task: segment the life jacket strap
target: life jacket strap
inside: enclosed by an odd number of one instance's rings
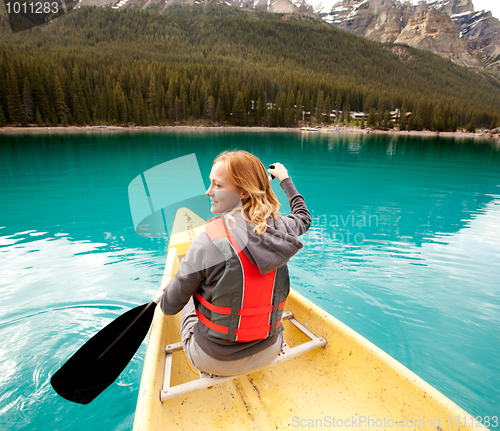
[[[262,336],[263,333],[269,333],[271,330],[271,325],[267,325],[259,327],[251,328],[237,328],[235,334],[237,336],[249,337],[252,336]],[[224,334],[228,334],[228,327],[216,324],[211,321],[207,318],[200,312],[196,309],[197,316],[202,323],[210,329]],[[276,323],[276,329],[282,324],[282,318]]]
[[[202,323],[210,329],[211,329],[217,332],[225,334],[229,334],[228,333],[229,328],[226,326],[219,325],[212,322],[207,318],[197,309],[196,308],[196,312],[197,316]]]
[[[219,238],[229,238],[230,234],[221,216],[216,217],[211,219],[206,225],[206,230],[207,234],[212,241]]]
[[[193,295],[204,307],[211,311],[218,313],[218,314],[231,315],[231,307],[223,307],[214,305],[205,299],[197,292]],[[255,315],[271,313],[274,309],[273,305],[269,305],[265,306],[259,307],[254,307],[242,309],[240,307],[238,314],[240,316],[253,316]],[[284,308],[286,301],[284,301],[278,304],[278,311]]]
[[[197,291],[193,296],[206,308],[213,312],[220,313],[218,314],[230,315],[231,313],[231,309],[232,308],[228,307],[217,306],[204,299]]]

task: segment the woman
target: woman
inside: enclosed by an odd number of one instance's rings
[[[166,287],[161,302],[162,311],[169,316],[182,310],[181,338],[184,351],[193,365],[201,371],[220,376],[233,375],[262,367],[271,362],[280,352],[283,339],[281,316],[289,289],[287,262],[302,246],[297,236],[306,232],[312,220],[303,198],[297,191],[284,166],[278,162],[268,172],[277,177],[288,198],[292,214],[284,217],[278,213],[279,203],[271,187],[265,167],[258,158],[245,151],[222,152],[215,160],[210,175],[210,186],[206,193],[210,197],[212,214],[223,214],[207,224],[206,231],[194,240],[176,275]]]

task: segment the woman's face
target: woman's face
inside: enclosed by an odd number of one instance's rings
[[[227,171],[225,161],[218,161],[213,166],[209,177],[210,181],[210,186],[206,193],[206,195],[210,197],[211,205],[211,212],[214,214],[219,214],[240,204],[241,200],[249,197],[248,193],[245,192],[230,180]]]

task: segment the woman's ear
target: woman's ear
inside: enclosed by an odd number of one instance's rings
[[[249,198],[250,196],[248,192],[242,192],[240,195],[241,200],[245,200]]]

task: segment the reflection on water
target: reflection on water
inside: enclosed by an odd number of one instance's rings
[[[5,346],[0,351],[0,379],[1,395],[0,422],[2,429],[70,430],[95,428],[96,424],[110,422],[109,414],[120,419],[119,423],[132,422],[134,408],[123,411],[121,404],[112,401],[124,397],[137,397],[145,350],[143,346],[109,393],[104,394],[98,405],[88,408],[70,403],[56,395],[50,384],[50,377],[72,354],[98,330],[140,302],[147,302],[156,292],[164,261],[163,255],[151,251],[110,247],[113,240],[108,234],[108,243],[93,243],[87,240],[72,240],[68,235],[48,236],[46,232],[27,231],[22,233],[0,237],[0,333]]]
[[[136,236],[130,212],[127,191],[130,181],[154,165],[195,152],[206,187],[214,156],[226,149],[243,149],[253,152],[267,164],[283,162],[314,217],[310,231],[302,237],[304,247],[290,264],[293,287],[382,348],[474,415],[495,415],[500,399],[498,386],[500,325],[500,156],[497,146],[481,141],[363,135],[212,131],[201,133],[170,133],[0,136],[0,323],[0,336],[5,345],[0,351],[0,429],[78,430],[131,428],[145,351],[144,344],[119,380],[88,406],[73,405],[55,395],[50,386],[50,377],[65,360],[94,333],[129,308],[149,301],[158,287],[166,254],[166,241]],[[165,178],[167,185],[172,187],[183,178]],[[282,202],[285,198],[275,179],[273,186]]]

